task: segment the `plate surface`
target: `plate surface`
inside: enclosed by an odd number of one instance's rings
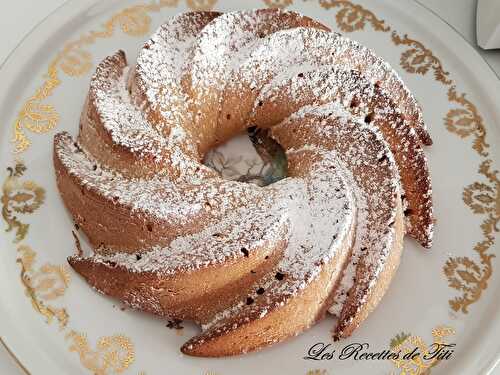
[[[439,19],[411,1],[327,0],[256,0],[241,2],[226,0],[162,0],[148,3],[133,1],[71,1],[59,9],[33,31],[16,50],[0,71],[3,89],[0,95],[0,149],[2,225],[8,231],[0,237],[0,330],[2,339],[26,369],[33,374],[121,373],[130,374],[347,374],[488,373],[498,360],[500,324],[498,317],[500,284],[494,255],[497,249],[500,214],[500,158],[497,146],[500,139],[500,83],[486,64],[465,41]],[[65,258],[74,251],[73,226],[56,190],[51,156],[53,134],[64,129],[76,135],[79,115],[91,75],[96,63],[119,48],[124,49],[132,62],[141,44],[163,20],[188,9],[216,9],[225,11],[278,5],[298,10],[371,47],[398,71],[421,103],[435,145],[427,150],[433,181],[437,222],[434,247],[429,253],[407,238],[401,265],[389,291],[378,308],[351,338],[334,344],[328,334],[334,321],[330,318],[298,337],[258,353],[230,359],[199,359],[182,356],[177,348],[198,330],[189,324],[181,330],[167,328],[165,321],[121,307],[117,302],[95,293],[68,267]],[[419,350],[420,355],[412,359],[387,360],[339,359],[340,351],[350,343],[369,343],[368,352]],[[331,343],[330,351],[336,350],[332,360],[304,360],[310,347],[318,342]],[[433,342],[455,344],[450,359],[423,359]]]

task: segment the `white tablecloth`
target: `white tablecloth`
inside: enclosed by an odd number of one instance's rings
[[[0,34],[2,38],[0,45],[0,62],[2,62],[21,40],[32,28],[52,11],[65,2],[65,0],[17,0],[3,3],[0,15]],[[477,0],[415,0],[436,13],[461,34],[468,41],[475,46],[476,40],[475,26]],[[9,374],[18,375],[23,373],[2,346],[0,346],[0,374]],[[480,53],[500,78],[500,50],[490,51],[484,51],[478,48]],[[500,375],[500,368],[495,373]]]

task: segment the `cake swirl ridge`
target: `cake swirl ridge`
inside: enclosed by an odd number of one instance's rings
[[[76,140],[66,131],[54,137],[54,161],[57,183],[63,201],[92,246],[93,254],[78,254],[67,258],[71,265],[92,287],[137,309],[172,319],[192,320],[200,324],[202,331],[180,348],[188,355],[215,357],[236,355],[259,349],[305,331],[329,312],[338,317],[333,333],[336,339],[347,337],[362,323],[383,297],[398,266],[406,232],[426,248],[432,245],[433,219],[431,182],[423,147],[432,143],[416,100],[393,69],[374,52],[306,16],[278,9],[262,9],[228,13],[190,12],[177,15],[161,26],[141,48],[136,63],[130,67],[122,50],[102,60],[91,80]],[[282,147],[287,157],[287,177],[265,187],[223,179],[218,173],[202,163],[204,154],[250,127],[260,128]]]

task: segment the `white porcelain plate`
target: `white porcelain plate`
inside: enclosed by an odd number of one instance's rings
[[[497,147],[500,140],[500,83],[495,75],[467,43],[438,18],[412,1],[270,0],[163,0],[146,3],[134,1],[85,1],[69,1],[39,25],[14,52],[0,71],[0,120],[2,234],[0,238],[0,329],[2,340],[28,372],[35,374],[215,374],[220,375],[243,374],[485,374],[493,368],[500,352],[500,332],[499,307],[500,284],[497,259],[500,212],[500,159]],[[52,139],[55,132],[65,129],[76,135],[80,112],[93,68],[102,58],[120,48],[125,50],[132,62],[142,42],[168,17],[191,8],[216,9],[224,11],[279,5],[296,9],[367,45],[393,65],[421,103],[435,144],[427,150],[434,186],[434,198],[437,221],[434,247],[428,252],[407,238],[400,268],[381,304],[351,338],[333,344],[330,335],[333,319],[329,318],[298,337],[257,353],[227,359],[200,359],[180,355],[179,346],[198,331],[195,326],[183,323],[184,329],[168,328],[165,321],[121,307],[119,303],[94,292],[67,266],[66,257],[74,252],[73,226],[56,190],[52,160]],[[368,343],[363,352],[402,351],[398,359],[339,358],[342,349],[352,343]],[[303,359],[315,343],[331,344],[329,352],[335,351],[330,360]],[[427,355],[434,342],[449,344],[449,353],[438,358]],[[413,361],[404,357],[404,352],[414,351]]]

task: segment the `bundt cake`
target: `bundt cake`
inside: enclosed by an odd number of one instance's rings
[[[429,173],[422,147],[431,143],[419,105],[393,69],[370,50],[332,31],[320,23],[295,12],[269,9],[226,13],[188,12],[170,19],[143,45],[135,65],[129,66],[122,50],[103,60],[92,77],[76,141],[65,131],[54,136],[54,163],[59,191],[76,224],[86,235],[95,253],[69,256],[69,263],[94,288],[135,308],[172,319],[191,320],[200,324],[203,331],[180,348],[188,355],[216,357],[241,354],[268,346],[306,330],[329,311],[338,318],[333,334],[336,339],[349,336],[378,304],[398,267],[405,232],[427,248],[432,245],[433,213]],[[223,179],[217,172],[201,163],[206,152],[252,126],[263,130],[284,149],[287,159],[287,177],[265,187]]]

